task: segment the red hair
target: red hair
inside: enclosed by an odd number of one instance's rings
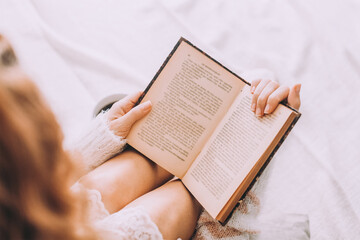
[[[70,191],[71,179],[73,171],[73,166],[69,157],[62,148],[62,133],[53,113],[45,103],[36,87],[17,66],[16,58],[12,49],[0,34],[0,239],[91,239],[90,234],[78,209],[80,199],[74,197]]]

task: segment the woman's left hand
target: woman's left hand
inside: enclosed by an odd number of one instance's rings
[[[134,106],[138,100],[142,93],[141,91],[137,93],[133,94],[126,97],[113,104],[113,105],[110,109],[106,114],[109,122],[109,128],[118,136],[125,138],[128,134],[131,128],[136,121],[142,118],[150,112],[152,105],[150,101],[145,102],[135,107]]]

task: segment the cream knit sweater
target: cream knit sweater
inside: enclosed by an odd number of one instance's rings
[[[109,129],[108,124],[105,113],[103,111],[94,119],[83,133],[72,146],[74,154],[82,159],[82,163],[87,173],[88,172],[97,167],[115,155],[123,151],[126,145],[126,139],[123,138],[116,135]]]
[[[101,193],[95,189],[88,189],[80,183],[76,183],[72,188],[72,191],[84,193],[88,201],[88,215],[89,220],[93,225],[97,232],[100,239],[109,240],[126,240],[124,239],[143,240],[147,239],[156,240],[162,240],[162,235],[157,226],[151,219],[145,208],[141,206],[123,209],[115,213],[111,214],[107,211],[102,201]],[[77,159],[81,159],[86,172],[88,172],[97,167],[115,155],[123,151],[126,144],[126,139],[115,135],[109,128],[105,113],[102,112],[93,120],[76,142],[71,147],[77,150],[73,151],[76,155]]]

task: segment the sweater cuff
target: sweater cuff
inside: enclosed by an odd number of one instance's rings
[[[122,137],[115,135],[109,128],[107,119],[105,117],[105,113],[102,112],[93,120],[74,146],[74,148],[81,156],[84,167],[87,172],[97,167],[112,157],[120,152],[125,148],[126,144],[126,140]]]

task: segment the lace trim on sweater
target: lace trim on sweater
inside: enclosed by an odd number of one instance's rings
[[[157,226],[152,220],[144,207],[140,206],[123,209],[113,214],[109,214],[104,205],[101,199],[102,199],[100,192],[94,189],[88,189],[84,187],[80,183],[76,183],[71,189],[76,192],[80,191],[87,196],[88,204],[88,217],[91,223],[97,231],[101,239],[108,240],[128,239],[133,240],[159,240],[163,239],[161,234]]]

